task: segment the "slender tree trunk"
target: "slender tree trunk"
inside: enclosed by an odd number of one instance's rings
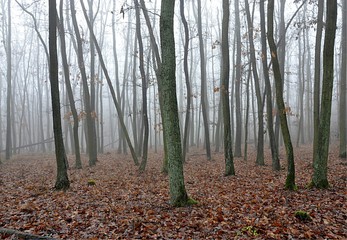
[[[224,148],[225,170],[225,176],[235,175],[235,172],[233,159],[232,144],[231,128],[230,119],[229,92],[230,61],[229,54],[229,37],[228,39],[229,31],[229,18],[230,14],[229,5],[229,0],[223,0],[223,7],[222,30],[222,40],[221,44],[222,52],[222,70],[221,79],[222,77],[220,90],[222,105],[223,112],[224,134]]]
[[[241,59],[242,55],[241,50],[241,29],[240,17],[239,0],[235,0],[234,2],[235,14],[235,27],[236,49],[236,58],[235,69],[236,67],[235,77],[234,82],[235,80],[235,111],[236,121],[235,144],[235,149],[234,156],[237,157],[241,157],[242,155],[241,147],[242,139],[242,124],[241,101],[241,92],[240,87],[241,89],[242,73],[242,68],[241,63],[242,65]]]
[[[207,93],[207,86],[206,67],[204,45],[202,34],[202,27],[201,6],[201,0],[197,0],[198,6],[198,29],[199,43],[200,57],[201,79],[201,101],[202,113],[204,125],[205,141],[205,145],[207,157],[208,160],[211,160],[210,139],[209,126],[209,115],[208,113],[209,109]]]
[[[340,99],[339,108],[340,106],[339,115],[340,138],[339,154],[340,158],[347,158],[346,146],[347,144],[346,135],[347,129],[346,125],[347,113],[346,99],[347,85],[347,22],[346,17],[343,17],[342,29],[341,44],[342,54],[341,58],[340,81]],[[345,16],[347,12],[347,5],[346,1],[342,1],[342,14]]]
[[[73,135],[75,158],[75,167],[79,169],[82,168],[82,164],[81,160],[80,151],[78,131],[79,123],[78,115],[76,107],[70,80],[70,72],[68,64],[67,56],[66,52],[65,31],[64,25],[63,8],[63,0],[60,0],[60,16],[59,33],[61,44],[61,52],[62,62],[64,70],[64,75],[67,93],[69,99],[70,107],[73,119]]]
[[[182,21],[184,28],[184,64],[183,62],[185,82],[187,90],[187,97],[185,123],[183,136],[184,134],[183,141],[183,162],[184,160],[185,162],[188,145],[189,131],[190,119],[191,103],[191,99],[192,95],[189,76],[188,63],[189,38],[189,32],[188,25],[184,12],[184,0],[180,0],[180,13]]]
[[[263,102],[260,89],[259,77],[258,75],[256,62],[255,49],[253,39],[253,25],[249,8],[248,0],[245,0],[245,6],[247,18],[248,26],[248,32],[250,48],[250,60],[252,65],[252,69],[253,77],[255,84],[255,88],[257,101],[258,123],[258,136],[257,151],[256,164],[259,165],[265,165],[264,158],[264,137],[263,108]]]
[[[294,153],[289,130],[287,122],[287,119],[283,97],[283,83],[277,52],[277,48],[274,40],[273,33],[273,28],[274,20],[273,22],[274,6],[274,0],[269,0],[268,5],[268,41],[270,49],[274,75],[276,88],[276,100],[278,108],[278,112],[280,120],[282,133],[286,151],[287,157],[287,162],[288,166],[287,175],[285,186],[286,189],[292,190],[296,190],[295,179],[295,174]]]
[[[265,83],[266,93],[266,100],[267,122],[267,126],[269,137],[271,151],[272,157],[272,169],[276,171],[280,171],[280,163],[278,155],[278,146],[277,146],[273,128],[273,115],[272,92],[271,85],[268,66],[267,55],[266,29],[265,13],[264,4],[265,0],[260,0],[260,5],[261,30],[262,59],[262,64]]]
[[[71,12],[72,20],[76,36],[77,44],[77,49],[78,65],[81,73],[83,92],[84,107],[85,107],[87,126],[87,147],[89,159],[89,165],[93,167],[96,163],[97,159],[95,127],[93,120],[91,104],[90,95],[88,87],[86,71],[85,67],[83,54],[82,37],[81,37],[76,17],[75,1],[71,0],[70,3]]]
[[[7,112],[6,119],[6,144],[5,157],[6,159],[10,159],[12,154],[12,140],[11,135],[12,137],[11,124],[12,119],[11,115],[11,111],[12,105],[11,107],[12,91],[12,69],[11,71],[12,65],[12,39],[11,41],[12,36],[12,32],[11,26],[12,28],[11,19],[11,0],[8,0],[8,21],[7,42],[6,52],[7,60],[7,72],[6,76],[7,80],[7,97],[6,114]]]
[[[119,117],[122,128],[124,134],[131,152],[135,165],[139,165],[139,163],[135,152],[130,139],[127,129],[125,125],[124,118],[121,108],[121,107],[116,98],[116,95],[109,75],[104,61],[103,58],[100,47],[96,39],[94,32],[87,15],[85,6],[84,5],[83,0],[80,1],[81,4],[82,10],[86,21],[93,41],[99,58],[100,63],[110,89],[111,94]]]
[[[327,176],[327,167],[329,148],[330,127],[331,117],[331,108],[334,77],[334,50],[336,30],[337,14],[337,0],[331,0],[326,2],[326,18],[327,16],[323,54],[323,74],[322,95],[322,99],[320,111],[320,116],[318,138],[317,153],[314,160],[314,171],[311,185],[318,188],[326,188],[329,186]]]
[[[57,44],[57,37],[56,33],[57,29],[57,21],[56,0],[50,0],[49,3],[49,50],[50,62],[49,67],[50,73],[51,95],[53,114],[53,121],[54,135],[55,149],[57,168],[57,176],[55,186],[55,190],[65,190],[69,188],[69,181],[67,173],[67,161],[64,146],[61,125],[60,103],[59,90],[58,67]]]
[[[317,26],[316,39],[315,48],[314,81],[314,129],[313,152],[313,162],[316,158],[316,154],[318,153],[318,134],[319,130],[320,112],[320,106],[321,76],[320,71],[321,73],[321,46],[323,26],[323,18],[324,4],[324,0],[318,0]]]
[[[144,67],[144,54],[142,38],[141,34],[140,17],[140,7],[138,1],[139,0],[134,0],[136,13],[136,33],[139,46],[139,65],[141,77],[142,81],[141,80],[142,86],[142,108],[141,115],[142,113],[142,118],[144,134],[139,135],[143,139],[142,156],[142,160],[139,168],[140,172],[144,172],[147,164],[148,147],[149,129],[148,117],[147,104],[147,80]]]

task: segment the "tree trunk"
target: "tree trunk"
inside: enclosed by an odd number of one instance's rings
[[[67,161],[64,147],[61,123],[60,105],[59,88],[58,66],[57,45],[57,38],[56,34],[57,28],[57,21],[56,0],[50,0],[49,3],[49,51],[50,63],[49,67],[50,77],[51,91],[51,95],[53,114],[53,122],[55,150],[57,167],[57,176],[55,186],[55,190],[65,190],[69,188],[69,181],[67,173]]]
[[[82,10],[86,21],[93,41],[99,58],[100,64],[106,78],[114,103],[115,106],[120,120],[121,126],[131,152],[135,165],[139,164],[137,157],[131,142],[127,129],[125,125],[124,118],[121,108],[121,107],[116,98],[116,95],[109,75],[104,61],[103,58],[100,47],[96,39],[94,32],[87,15],[85,6],[84,5],[83,0],[80,1],[81,4]]]
[[[260,0],[260,5],[261,30],[262,59],[262,65],[265,83],[266,93],[266,100],[267,122],[267,126],[269,137],[271,151],[272,157],[272,169],[276,171],[280,171],[280,163],[278,155],[278,146],[277,146],[274,132],[273,127],[273,115],[272,92],[271,85],[268,66],[267,55],[266,31],[265,24],[266,25],[264,4],[265,0]]]
[[[207,86],[206,67],[203,37],[202,36],[202,27],[201,6],[201,0],[197,0],[198,6],[198,29],[199,43],[200,57],[201,79],[201,102],[203,121],[204,125],[205,141],[205,145],[207,157],[208,160],[211,160],[210,139],[209,126],[209,117],[208,113],[209,109],[207,93]]]
[[[326,188],[329,186],[327,176],[327,167],[329,148],[330,127],[331,117],[331,108],[334,77],[334,50],[336,30],[337,12],[337,0],[331,0],[326,2],[326,25],[323,54],[323,73],[322,96],[319,125],[317,152],[315,155],[314,164],[314,171],[311,186],[319,188]]]
[[[175,71],[176,67],[175,58],[175,47],[173,21],[175,1],[173,0],[161,0],[160,35],[162,56],[162,64],[160,72],[160,82],[158,85],[161,96],[160,101],[162,101],[162,115],[164,131],[164,138],[166,139],[167,147],[169,183],[171,204],[177,207],[189,205],[191,201],[188,196],[185,188],[183,170],[183,164],[179,123],[176,90],[176,82]]]
[[[141,110],[144,134],[139,135],[143,139],[142,156],[142,160],[139,168],[140,172],[144,172],[147,164],[148,147],[149,129],[148,117],[147,104],[147,80],[144,67],[144,54],[142,38],[141,34],[140,17],[140,7],[138,1],[139,0],[134,0],[136,13],[136,32],[139,48],[139,65],[141,77],[142,89],[142,112]]]
[[[225,176],[235,175],[235,172],[233,159],[232,144],[231,128],[230,119],[229,92],[230,61],[229,56],[229,37],[228,39],[229,31],[229,18],[230,14],[229,5],[229,0],[223,0],[223,7],[222,30],[222,40],[221,44],[222,52],[222,70],[221,79],[222,77],[220,91],[222,104],[224,129],[224,148],[225,170]]]
[[[12,69],[11,71],[12,65],[12,51],[11,47],[12,43],[11,36],[12,38],[11,27],[11,0],[8,0],[8,20],[7,43],[6,49],[7,63],[7,72],[6,76],[7,80],[7,95],[6,99],[7,103],[6,108],[6,150],[5,157],[6,159],[10,159],[12,154],[12,140],[11,135],[12,137],[11,124],[12,119],[11,116],[11,111],[12,105],[11,107],[12,91]]]
[[[283,97],[283,82],[278,59],[277,50],[273,35],[273,26],[274,20],[273,22],[274,6],[274,0],[269,0],[268,5],[268,41],[270,49],[276,88],[276,99],[280,121],[281,128],[284,142],[287,156],[287,165],[288,163],[287,176],[285,186],[286,189],[292,190],[296,190],[295,181],[295,174],[294,153],[289,130],[287,122],[287,118],[285,108]]]
[[[340,81],[340,108],[339,115],[340,137],[340,141],[339,154],[340,158],[347,158],[346,145],[347,145],[346,138],[347,126],[346,128],[347,110],[346,101],[347,101],[346,97],[347,87],[347,22],[346,17],[343,17],[342,30],[341,44],[342,54],[341,58]],[[346,1],[342,1],[343,7],[342,13],[346,14],[347,12],[347,5]]]
[[[84,61],[83,53],[82,38],[80,34],[78,25],[76,17],[76,13],[75,4],[74,0],[71,0],[70,3],[72,20],[76,36],[77,44],[77,49],[78,65],[81,73],[83,92],[83,97],[86,116],[87,126],[87,148],[89,159],[89,166],[95,166],[97,159],[97,155],[95,129],[95,125],[93,120],[91,104],[90,95],[88,87],[86,71]]]
[[[71,87],[70,76],[70,72],[68,64],[66,51],[65,34],[64,22],[63,11],[63,0],[60,0],[60,16],[59,33],[61,44],[61,52],[62,62],[64,70],[64,78],[66,86],[67,94],[69,99],[70,107],[73,119],[73,136],[75,155],[75,167],[78,169],[82,168],[82,164],[81,160],[80,151],[78,131],[79,122],[77,110],[75,105],[75,101],[73,96],[73,92]]]
[[[256,164],[259,165],[265,165],[264,158],[264,139],[263,108],[263,103],[260,88],[259,78],[258,75],[256,62],[255,49],[253,39],[253,24],[251,18],[249,7],[248,0],[245,0],[245,6],[247,18],[248,26],[248,33],[250,48],[250,60],[252,65],[252,69],[253,77],[255,84],[255,88],[257,101],[258,123],[258,136],[257,151]]]
[[[183,138],[183,162],[184,160],[185,162],[188,145],[189,131],[190,120],[191,102],[192,92],[190,84],[188,65],[188,61],[189,39],[189,32],[188,25],[184,12],[184,0],[180,0],[180,13],[182,21],[184,28],[184,60],[183,64],[184,70],[185,82],[187,90],[187,95],[186,112],[184,129]]]

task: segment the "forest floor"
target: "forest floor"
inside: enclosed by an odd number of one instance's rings
[[[149,153],[148,166],[145,173],[139,174],[137,168],[133,163],[130,155],[119,155],[112,153],[100,155],[96,167],[87,167],[87,158],[83,156],[84,167],[80,171],[72,168],[68,171],[72,187],[66,192],[52,190],[55,182],[55,160],[53,155],[18,155],[0,165],[0,228],[12,229],[23,232],[62,239],[249,239],[347,239],[347,168],[346,161],[338,158],[337,148],[332,145],[329,162],[329,178],[330,188],[326,190],[307,189],[313,170],[311,164],[312,147],[308,146],[295,149],[297,191],[288,191],[283,188],[286,175],[285,154],[281,152],[281,163],[284,168],[279,172],[272,172],[270,152],[266,150],[266,166],[255,166],[255,153],[250,153],[247,162],[240,158],[235,158],[236,176],[224,177],[224,161],[222,153],[214,153],[212,162],[207,160],[202,150],[190,151],[185,168],[185,178],[187,193],[194,199],[198,201],[198,205],[182,208],[174,208],[170,206],[169,201],[167,176],[161,173],[162,154]],[[300,219],[295,216],[296,211],[305,211],[310,215],[310,220]],[[0,234],[0,239],[18,239],[8,234]],[[89,187],[88,180],[95,180],[95,185]],[[71,167],[75,157],[69,156]]]

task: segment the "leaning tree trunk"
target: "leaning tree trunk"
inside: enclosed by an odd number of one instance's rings
[[[76,17],[76,13],[75,4],[74,0],[71,0],[70,3],[72,20],[76,36],[77,44],[77,49],[78,65],[81,73],[84,102],[85,112],[86,112],[87,130],[87,147],[89,158],[89,165],[92,166],[96,164],[97,158],[97,149],[95,131],[95,127],[94,122],[92,118],[92,111],[89,91],[88,87],[86,71],[84,61],[83,53],[82,38],[80,34],[79,28]]]
[[[264,158],[264,135],[263,130],[264,132],[263,107],[263,102],[260,89],[259,76],[258,76],[256,60],[254,43],[253,40],[253,21],[252,23],[249,7],[248,0],[245,0],[245,6],[247,18],[248,28],[248,33],[250,48],[250,59],[252,67],[252,72],[255,85],[256,96],[257,100],[258,120],[258,134],[257,151],[256,164],[259,165],[265,165]]]
[[[269,0],[268,5],[268,41],[271,53],[271,56],[276,88],[276,100],[278,108],[278,111],[282,133],[286,151],[288,167],[285,188],[291,190],[296,190],[295,181],[295,174],[294,153],[289,130],[287,122],[287,119],[283,97],[283,84],[277,52],[277,48],[274,40],[273,33],[273,28],[274,0]]]
[[[278,153],[278,145],[277,147],[273,126],[273,115],[272,92],[271,85],[268,66],[267,55],[266,29],[265,26],[266,23],[265,18],[264,0],[260,0],[260,8],[261,30],[261,34],[262,56],[262,64],[265,83],[266,93],[266,101],[267,121],[267,125],[270,143],[271,152],[272,156],[272,169],[278,171],[280,170],[280,163]]]
[[[64,75],[67,93],[70,105],[70,107],[73,119],[73,137],[75,153],[75,167],[79,169],[83,168],[82,167],[82,163],[81,160],[80,151],[78,131],[79,122],[77,110],[75,105],[75,101],[73,96],[73,92],[71,86],[70,77],[70,73],[68,64],[66,51],[65,32],[64,26],[63,7],[63,0],[60,0],[60,15],[59,34],[61,42],[61,54],[64,72]]]
[[[314,160],[314,171],[312,179],[311,186],[318,188],[326,188],[329,186],[327,176],[327,167],[329,148],[331,113],[332,96],[334,79],[334,50],[336,30],[337,12],[337,0],[331,0],[326,2],[326,17],[327,15],[323,54],[323,73],[322,98],[320,112],[320,116],[318,138],[317,153]]]
[[[57,51],[57,37],[56,33],[57,27],[57,21],[56,0],[50,0],[49,3],[49,56],[50,62],[49,67],[51,90],[51,95],[53,114],[53,121],[55,149],[57,168],[57,176],[55,185],[55,189],[60,190],[64,190],[69,188],[69,182],[67,172],[67,163],[63,140],[63,137],[61,125],[60,102],[59,91],[58,60]]]

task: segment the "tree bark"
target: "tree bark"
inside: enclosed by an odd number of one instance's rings
[[[229,37],[228,39],[229,31],[229,18],[230,14],[229,5],[229,0],[223,0],[223,7],[222,30],[222,40],[221,44],[222,52],[222,70],[221,79],[222,77],[220,91],[222,104],[224,129],[224,148],[225,170],[225,176],[235,175],[235,172],[233,159],[232,144],[231,128],[230,119],[229,91],[230,62],[229,55]]]
[[[347,22],[346,17],[343,17],[341,43],[342,54],[341,58],[340,81],[340,108],[339,115],[340,137],[340,141],[339,154],[340,158],[347,158],[346,146],[347,144],[346,134],[347,130],[346,122],[347,116],[346,96],[347,88]],[[346,1],[342,1],[342,13],[345,14],[347,13],[347,5]]]
[[[331,0],[326,2],[326,25],[323,54],[323,73],[322,96],[319,125],[318,139],[317,152],[314,161],[314,171],[311,186],[318,188],[327,188],[329,185],[327,177],[327,167],[329,148],[331,113],[332,96],[334,79],[334,50],[336,30],[337,12],[337,0]]]
[[[64,190],[68,189],[70,184],[67,173],[67,162],[63,140],[61,124],[60,101],[59,90],[58,63],[57,48],[57,21],[56,0],[50,0],[49,3],[49,52],[50,62],[49,67],[51,90],[51,97],[53,113],[53,122],[55,150],[57,167],[57,176],[55,186],[55,190]]]
[[[280,121],[281,128],[284,142],[287,156],[287,176],[285,186],[286,189],[292,190],[296,190],[295,179],[295,174],[294,153],[287,121],[287,119],[283,97],[283,83],[277,52],[277,48],[274,40],[273,33],[273,28],[274,20],[273,22],[274,6],[274,0],[269,0],[268,5],[268,35],[267,33],[269,46],[270,47],[272,63],[275,81],[276,89],[276,99]]]
[[[173,21],[175,1],[173,0],[161,0],[160,32],[162,59],[162,63],[160,71],[160,79],[161,83],[158,85],[161,96],[160,101],[162,101],[162,115],[164,131],[164,137],[166,140],[167,146],[168,168],[170,195],[170,200],[172,205],[177,207],[189,205],[191,201],[188,196],[185,188],[183,170],[183,164],[181,144],[181,139],[179,125],[178,111],[176,91],[176,79],[175,72],[176,68],[175,57],[175,47]]]

